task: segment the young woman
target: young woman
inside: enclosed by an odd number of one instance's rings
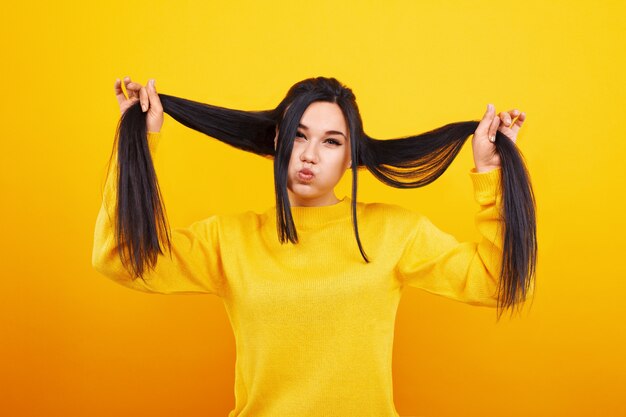
[[[157,93],[153,79],[145,86],[124,78],[125,94],[119,79],[114,87],[122,115],[112,156],[114,167],[105,184],[103,202],[96,222],[92,264],[99,272],[127,287],[156,294],[209,293],[222,298],[236,338],[237,354],[235,389],[236,406],[228,416],[398,416],[392,398],[391,361],[396,311],[403,288],[412,287],[473,305],[493,307],[519,306],[533,290],[536,257],[535,202],[526,170],[514,143],[526,116],[515,109],[497,114],[490,104],[481,121],[457,122],[416,136],[382,140],[365,135],[353,92],[333,78],[318,77],[297,82],[274,110],[248,111],[228,109]],[[161,135],[164,111],[183,124],[230,145],[274,160],[276,205],[263,212],[246,211],[235,215],[214,215],[183,228],[168,229],[153,165]],[[365,167],[387,185],[410,189],[431,183],[444,172],[471,134],[475,166],[469,173],[479,208],[475,218],[481,242],[461,242],[439,229],[421,213],[388,203],[365,203],[356,201],[357,169]],[[352,197],[338,197],[333,190],[349,167],[353,173]],[[160,251],[163,240],[169,253]]]

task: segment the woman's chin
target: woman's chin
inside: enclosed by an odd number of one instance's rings
[[[297,198],[308,199],[316,198],[320,196],[319,190],[312,186],[308,184],[294,184],[289,190],[293,197]]]

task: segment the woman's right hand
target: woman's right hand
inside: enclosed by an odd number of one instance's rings
[[[120,80],[116,79],[114,87],[116,96],[120,107],[121,114],[124,114],[127,109],[139,100],[143,111],[147,112],[146,123],[147,132],[160,132],[164,119],[162,106],[154,85],[154,79],[150,79],[146,87],[136,82],[131,82],[130,76],[124,77],[124,84],[128,94],[127,99],[122,89]]]

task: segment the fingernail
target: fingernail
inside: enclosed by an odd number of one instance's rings
[[[146,111],[146,107],[148,107],[144,104],[141,105],[143,111],[145,112]]]
[[[493,105],[492,104],[488,104],[487,109],[488,112],[492,110],[493,109]]]
[[[154,86],[155,82],[154,79],[151,79],[150,81],[150,85],[153,86]]]

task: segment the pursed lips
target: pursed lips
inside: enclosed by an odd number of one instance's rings
[[[297,172],[299,172],[305,175],[316,175],[309,169],[305,168]]]

